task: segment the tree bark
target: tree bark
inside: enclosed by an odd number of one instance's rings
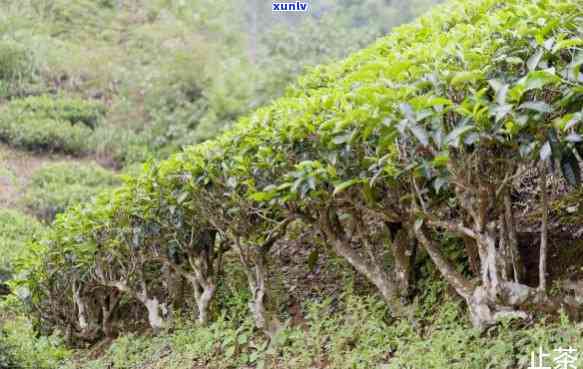
[[[261,330],[272,340],[281,329],[282,325],[275,313],[268,308],[270,296],[270,292],[267,275],[267,252],[268,248],[255,246],[245,246],[241,245],[240,240],[236,240],[235,248],[238,253],[244,268],[247,277],[249,288],[252,294],[252,300],[248,305],[254,317],[256,327]]]
[[[254,278],[249,278],[250,287],[252,291],[253,299],[250,306],[251,310],[254,314],[257,327],[264,330],[270,339],[273,339],[282,326],[274,312],[268,310],[267,305],[269,300],[266,264],[266,256],[262,253],[259,254],[255,263]]]
[[[148,312],[148,321],[151,327],[155,333],[159,333],[166,325],[164,318],[167,312],[164,304],[160,303],[157,298],[149,298],[144,295],[140,299],[146,308]]]
[[[208,231],[201,241],[197,253],[192,250],[188,253],[188,260],[194,274],[190,276],[194,291],[198,312],[198,321],[201,325],[205,325],[209,322],[210,316],[210,307],[215,294],[216,286],[216,281],[220,272],[222,260],[222,246],[220,244],[218,254],[215,250],[217,233],[216,231]],[[218,263],[215,267],[215,261]]]
[[[222,260],[222,250],[217,255],[214,251],[215,236],[208,238],[207,242],[203,242],[195,249],[188,250],[187,259],[190,269],[186,269],[182,265],[172,262],[169,258],[161,257],[161,261],[165,263],[174,270],[174,274],[182,280],[186,280],[191,285],[197,309],[197,320],[199,324],[204,325],[208,324],[210,317],[210,307],[216,291],[216,281],[219,274]],[[217,262],[216,268],[214,263]]]
[[[77,307],[78,313],[78,323],[81,330],[83,333],[87,330],[89,326],[87,312],[87,307],[81,295],[82,291],[82,287],[74,286],[73,289],[75,303]]]
[[[420,243],[421,243],[442,275],[446,280],[456,291],[460,296],[467,300],[469,299],[474,288],[471,282],[461,275],[455,268],[451,262],[444,257],[436,244],[426,236],[422,226],[415,229],[415,234]]]
[[[478,248],[476,244],[475,240],[470,237],[466,236],[462,236],[464,244],[465,249],[465,253],[468,259],[469,267],[470,271],[475,275],[480,275],[480,271],[481,269]]]
[[[504,209],[506,226],[509,244],[508,245],[513,271],[514,282],[519,283],[524,276],[524,266],[518,246],[518,239],[516,229],[516,224],[512,207],[512,203],[510,191],[506,190],[504,194]]]
[[[210,317],[210,306],[216,290],[216,286],[214,282],[210,281],[203,281],[193,274],[189,274],[187,277],[192,286],[194,293],[195,300],[197,307],[197,320],[199,324],[204,325],[208,324]]]
[[[97,341],[101,334],[101,328],[99,322],[99,314],[97,310],[97,306],[95,304],[91,304],[90,296],[86,296],[84,293],[84,286],[74,285],[73,288],[73,297],[77,310],[77,322],[76,327],[80,333],[79,334],[75,333],[77,337],[89,342]]]
[[[545,168],[543,168],[540,180],[541,186],[542,211],[541,232],[539,264],[539,284],[538,289],[540,294],[544,296],[546,293],[546,275],[548,239],[548,209],[547,178]]]
[[[442,275],[461,297],[465,299],[469,309],[472,325],[481,330],[496,323],[502,318],[515,318],[526,319],[530,316],[523,311],[519,311],[515,307],[528,301],[532,297],[531,289],[526,286],[511,282],[491,283],[490,278],[491,274],[489,265],[486,268],[484,274],[488,279],[487,283],[482,282],[482,285],[476,286],[457,272],[451,262],[444,257],[436,244],[425,235],[424,230],[420,226],[415,232],[420,242],[425,248]],[[497,304],[492,293],[493,284],[495,287],[495,295],[501,295],[506,305]],[[491,247],[490,241],[487,237],[483,242],[486,247]],[[485,259],[491,259],[491,255],[485,255]],[[491,260],[485,260],[485,264],[491,264]]]
[[[413,266],[415,261],[416,247],[416,243],[414,242],[414,238],[409,237],[409,230],[402,228],[397,233],[392,243],[392,249],[395,266],[395,278],[398,288],[400,296],[407,297],[410,295],[410,288],[412,280]]]
[[[102,325],[102,329],[106,337],[111,338],[115,337],[115,330],[113,324],[113,317],[121,299],[121,295],[119,291],[114,289],[107,293],[108,292],[103,293],[100,297],[100,302],[102,315],[101,320]]]
[[[120,292],[126,293],[135,298],[144,305],[148,312],[148,322],[155,333],[159,333],[166,325],[165,317],[169,314],[166,305],[160,302],[157,298],[149,296],[148,291],[143,280],[141,282],[142,287],[140,291],[136,291],[129,286],[126,281],[112,281],[102,280],[101,282],[104,286],[116,288]]]
[[[199,313],[198,322],[202,325],[208,324],[209,320],[210,305],[214,296],[216,288],[214,284],[208,284],[204,289],[197,304]]]
[[[395,316],[403,316],[405,313],[405,309],[399,298],[399,294],[397,286],[390,276],[384,269],[382,265],[382,260],[374,259],[370,260],[362,256],[352,248],[350,240],[346,238],[346,233],[341,225],[335,212],[330,213],[331,208],[320,211],[319,227],[336,253],[343,258],[360,273],[366,277],[378,290],[389,307]]]

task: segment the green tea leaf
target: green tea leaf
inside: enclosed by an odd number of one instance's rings
[[[529,70],[530,71],[534,71],[538,65],[544,54],[544,50],[542,49],[538,49],[536,53],[531,56],[527,61],[527,66]]]
[[[526,109],[539,112],[540,113],[550,113],[553,111],[552,107],[548,104],[544,102],[528,102],[519,106],[520,109]]]
[[[455,74],[450,83],[454,86],[458,86],[462,84],[468,83],[472,83],[484,79],[484,74],[482,71],[478,70],[473,70],[475,71],[465,71],[459,72]]]
[[[427,146],[429,143],[428,133],[427,132],[422,126],[418,125],[411,125],[409,128],[413,134],[419,141],[423,146]]]
[[[363,182],[361,179],[354,179],[346,181],[345,181],[335,185],[333,196],[335,196],[341,193],[345,190],[352,186]]]

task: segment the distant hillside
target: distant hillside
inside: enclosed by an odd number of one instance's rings
[[[411,18],[415,13],[428,8],[432,2],[396,6],[377,1],[356,2],[332,0],[324,6],[313,5],[313,9],[302,17],[271,14],[271,4],[257,1],[241,8],[232,0],[154,1],[25,0],[0,2],[0,81],[0,102],[32,95],[48,95],[56,98],[71,97],[100,102],[106,107],[104,122],[92,132],[69,132],[87,137],[78,143],[85,150],[74,149],[93,156],[106,166],[119,167],[153,157],[164,157],[186,145],[209,138],[247,112],[279,95],[305,69],[320,63],[345,56],[372,41],[395,25]],[[16,138],[0,132],[0,139],[11,142]]]

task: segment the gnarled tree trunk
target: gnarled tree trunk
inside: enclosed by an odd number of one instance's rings
[[[76,329],[80,332],[75,336],[89,342],[96,341],[101,335],[101,327],[99,323],[99,315],[98,306],[94,303],[92,303],[92,296],[86,294],[85,287],[81,284],[75,283],[73,287],[73,297],[77,310],[77,320]]]
[[[512,282],[504,281],[499,281],[497,277],[492,277],[498,272],[492,269],[494,264],[491,260],[494,256],[484,251],[482,255],[482,264],[487,266],[482,268],[482,283],[477,286],[457,271],[450,261],[445,258],[437,244],[428,237],[423,227],[418,227],[415,232],[418,239],[425,248],[437,268],[445,279],[467,303],[470,313],[470,318],[473,326],[479,329],[483,329],[494,324],[503,318],[514,317],[525,319],[530,315],[516,308],[533,298],[533,291],[529,287]],[[481,248],[491,248],[490,240],[485,239],[486,244],[482,244]]]
[[[118,306],[121,299],[121,293],[116,289],[112,289],[103,292],[98,296],[101,309],[101,320],[102,330],[107,338],[114,338],[116,333],[113,324],[113,318]]]
[[[250,245],[242,246],[240,240],[236,240],[235,248],[244,267],[252,297],[252,301],[249,303],[249,307],[254,317],[256,327],[261,330],[271,339],[281,330],[282,324],[279,320],[276,313],[269,308],[270,302],[270,292],[267,273],[267,254],[272,244],[266,244],[259,246]]]
[[[217,231],[202,231],[199,237],[195,240],[193,235],[190,245],[184,248],[187,258],[189,268],[184,266],[177,262],[173,261],[166,257],[162,257],[162,261],[175,271],[175,275],[188,281],[192,287],[198,315],[197,320],[201,325],[206,325],[210,319],[210,307],[216,291],[217,285],[217,280],[221,274],[222,258],[223,254],[226,250],[223,243],[216,245],[217,235]]]
[[[189,274],[187,278],[191,285],[193,289],[197,308],[198,315],[197,320],[199,324],[204,325],[208,324],[210,317],[210,306],[216,290],[216,286],[214,281],[206,280],[206,281],[196,277],[194,274]]]
[[[148,321],[151,327],[155,333],[159,333],[163,329],[165,328],[166,324],[164,317],[167,313],[167,310],[165,304],[161,303],[157,298],[153,297],[149,297],[145,294],[139,294],[138,300],[143,303],[146,308],[148,312]]]
[[[125,293],[135,298],[144,305],[148,313],[147,318],[150,326],[156,334],[167,326],[168,310],[166,304],[151,294],[146,282],[143,270],[144,264],[142,261],[133,273],[136,280],[131,286],[126,279],[111,280],[107,278],[101,267],[97,267],[95,271],[100,283],[104,286],[114,288],[120,292]]]
[[[365,241],[364,250],[369,255],[363,256],[352,247],[351,241],[341,223],[335,210],[331,208],[326,208],[321,211],[319,215],[319,227],[329,243],[337,254],[342,257],[360,273],[366,277],[378,290],[389,307],[396,316],[404,315],[405,309],[399,299],[399,290],[397,285],[390,274],[385,270],[382,256],[375,253]]]
[[[404,228],[400,228],[396,233],[392,240],[392,248],[394,263],[394,270],[395,278],[398,289],[399,295],[403,297],[408,297],[411,292],[411,287],[414,277],[414,266],[417,246],[416,244],[414,235],[412,231],[412,226],[408,229]]]

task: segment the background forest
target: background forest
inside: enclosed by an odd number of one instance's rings
[[[583,71],[583,5],[577,0],[452,1],[443,6],[438,1],[338,0],[311,2],[309,13],[276,14],[268,1],[185,0],[0,0],[0,369],[149,368],[527,368],[534,349],[583,348],[580,328],[583,262],[581,190]]]

